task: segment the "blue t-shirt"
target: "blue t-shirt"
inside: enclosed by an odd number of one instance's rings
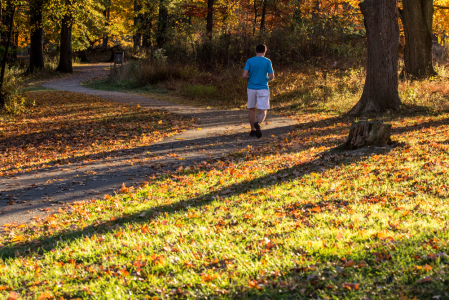
[[[247,60],[244,70],[249,71],[248,89],[260,90],[264,89],[269,90],[268,83],[268,78],[269,80],[268,74],[274,73],[273,72],[271,61],[267,58],[263,57],[255,57],[251,58]]]

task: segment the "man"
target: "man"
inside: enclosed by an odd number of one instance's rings
[[[264,57],[267,49],[265,45],[259,44],[256,48],[256,56],[247,60],[242,77],[249,80],[247,89],[248,99],[247,107],[249,108],[249,114],[248,116],[251,127],[251,131],[250,136],[256,136],[257,138],[261,138],[262,134],[260,123],[262,123],[266,117],[267,111],[270,108],[269,101],[270,96],[268,82],[274,80],[275,76],[272,67],[271,61],[267,58]],[[256,117],[256,108],[260,111],[257,120]]]

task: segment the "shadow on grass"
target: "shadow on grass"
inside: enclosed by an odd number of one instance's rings
[[[214,200],[220,191],[209,193],[196,197],[180,201],[174,204],[157,206],[148,210],[138,212],[132,215],[119,218],[111,222],[107,221],[100,224],[91,225],[81,230],[70,231],[57,234],[53,236],[43,239],[38,242],[41,251],[48,251],[58,245],[62,239],[66,242],[94,232],[108,232],[113,224],[124,224],[130,222],[148,222],[157,214],[161,212],[171,213],[178,211],[183,211],[187,206],[194,207],[203,206]],[[281,183],[285,183],[294,180],[299,179],[305,175],[314,172],[320,173],[324,168],[329,169],[342,164],[351,164],[367,158],[365,154],[364,156],[351,156],[342,161],[338,160],[328,159],[330,157],[319,157],[309,162],[280,170],[273,174],[260,177],[255,179],[229,185],[225,188],[232,191],[232,194],[223,197],[227,198],[234,194],[242,194],[264,187],[269,187]],[[4,258],[15,257],[17,253],[25,254],[25,251],[35,252],[37,245],[36,241],[18,245],[9,245],[5,246],[0,249],[0,257]],[[143,219],[138,217],[144,212],[147,217]]]

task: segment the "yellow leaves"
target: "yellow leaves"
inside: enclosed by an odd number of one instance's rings
[[[427,264],[423,266],[415,266],[415,269],[418,270],[424,270],[424,271],[428,272],[432,270],[432,266],[431,266]]]
[[[18,235],[16,236],[15,236],[9,241],[12,242],[20,242],[18,243],[26,241],[26,238],[24,236]]]

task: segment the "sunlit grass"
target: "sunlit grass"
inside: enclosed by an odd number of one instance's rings
[[[72,298],[192,298],[207,298],[342,299],[414,299],[430,299],[435,296],[445,297],[448,279],[448,191],[447,177],[449,138],[448,113],[440,111],[415,111],[414,115],[384,116],[382,120],[393,124],[396,147],[390,150],[378,149],[376,154],[350,153],[319,156],[324,151],[343,142],[349,129],[345,119],[335,119],[335,112],[317,112],[302,109],[298,115],[299,127],[288,135],[268,138],[268,146],[243,148],[220,161],[205,161],[159,177],[153,177],[138,189],[123,187],[118,195],[89,202],[69,205],[58,214],[28,225],[10,224],[1,239],[2,246],[0,253],[3,258],[0,285],[4,287],[3,296],[13,291],[30,298],[42,296]]]

